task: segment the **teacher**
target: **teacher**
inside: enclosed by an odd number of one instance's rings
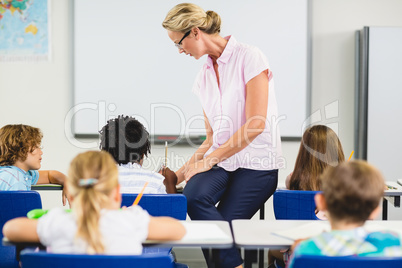
[[[184,193],[188,201],[188,214],[192,220],[217,220],[250,219],[274,192],[277,186],[278,176],[278,167],[281,157],[281,147],[279,130],[277,124],[277,107],[274,89],[274,80],[266,58],[258,48],[238,42],[233,36],[220,37],[221,17],[214,11],[205,11],[195,4],[183,3],[177,5],[169,11],[162,25],[167,31],[169,37],[180,52],[198,59],[204,55],[208,56],[195,81],[193,91],[200,99],[204,112],[206,132],[206,139],[186,164],[177,171],[178,182],[187,181]],[[229,249],[214,251],[213,263],[208,263],[208,267],[242,267],[243,262],[237,249],[233,247]],[[204,256],[209,260],[208,252],[204,250]]]

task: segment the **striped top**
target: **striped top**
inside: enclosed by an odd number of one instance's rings
[[[118,166],[119,172],[119,181],[121,188],[121,193],[140,193],[145,183],[147,182],[149,183],[144,192],[146,194],[166,194],[166,189],[164,183],[163,185],[164,178],[161,174],[151,171],[145,169],[140,165],[136,163],[129,163],[127,164],[123,164]]]
[[[39,177],[39,172],[36,170],[30,170],[27,172],[15,166],[0,166],[0,191],[6,191],[27,190],[31,190],[31,185],[35,185],[38,181]]]
[[[330,232],[325,232],[317,236],[302,242],[296,248],[291,259],[288,267],[292,267],[292,261],[293,257],[303,255],[313,255],[336,256],[402,256],[401,237],[396,233],[385,231],[369,232],[362,227],[349,230],[334,230]]]

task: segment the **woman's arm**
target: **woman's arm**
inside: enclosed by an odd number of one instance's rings
[[[20,217],[22,218],[17,218],[7,221],[3,227],[3,235],[13,242],[39,242],[39,239],[36,228],[37,226],[37,220]]]
[[[185,180],[185,176],[184,175],[186,171],[188,166],[203,159],[203,158],[205,154],[213,144],[213,132],[208,120],[204,111],[204,118],[206,133],[206,140],[201,144],[197,150],[187,162],[177,171],[176,172],[178,179],[177,183],[179,184]]]
[[[50,183],[62,185],[64,186],[64,183],[66,179],[66,176],[62,173],[58,171],[54,170],[39,170],[39,178],[37,184],[45,184]],[[67,196],[65,187],[63,187],[62,196],[62,200],[63,206],[66,205],[66,200]]]
[[[183,238],[186,233],[186,229],[178,220],[168,217],[150,217],[150,220],[148,228],[148,235],[147,239],[154,240],[179,240]]]
[[[267,69],[249,81],[246,85],[246,101],[245,105],[246,123],[236,132],[230,137],[228,141],[223,144],[209,155],[201,160],[189,165],[184,176],[187,181],[196,174],[209,170],[216,164],[223,161],[239,152],[247,146],[260,134],[264,131],[268,104],[268,80]]]

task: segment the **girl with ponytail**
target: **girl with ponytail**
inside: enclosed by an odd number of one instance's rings
[[[9,221],[4,225],[3,233],[10,241],[19,242],[25,241],[30,242],[40,242],[52,252],[57,253],[75,253],[129,255],[142,254],[142,242],[147,239],[158,240],[179,240],[185,235],[185,227],[178,221],[168,217],[152,217],[139,206],[133,206],[120,211],[121,201],[120,187],[118,183],[118,171],[114,160],[110,154],[104,151],[90,151],[80,154],[73,159],[71,163],[66,184],[68,194],[71,205],[72,211],[68,212],[60,208],[54,208],[38,220],[23,218],[17,218]]]

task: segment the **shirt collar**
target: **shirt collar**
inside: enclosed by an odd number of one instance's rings
[[[227,36],[225,37],[224,38],[229,41],[228,42],[225,47],[221,55],[217,60],[218,63],[226,64],[229,60],[235,48],[237,43],[236,39],[232,36]],[[212,58],[208,56],[205,66],[209,68],[209,67],[213,67],[213,65]]]
[[[0,166],[0,169],[5,169],[7,168],[22,172],[24,175],[28,173],[28,172],[22,169],[15,166]]]
[[[120,164],[121,167],[128,168],[141,168],[141,165],[137,163],[133,163],[129,162],[126,164]]]

